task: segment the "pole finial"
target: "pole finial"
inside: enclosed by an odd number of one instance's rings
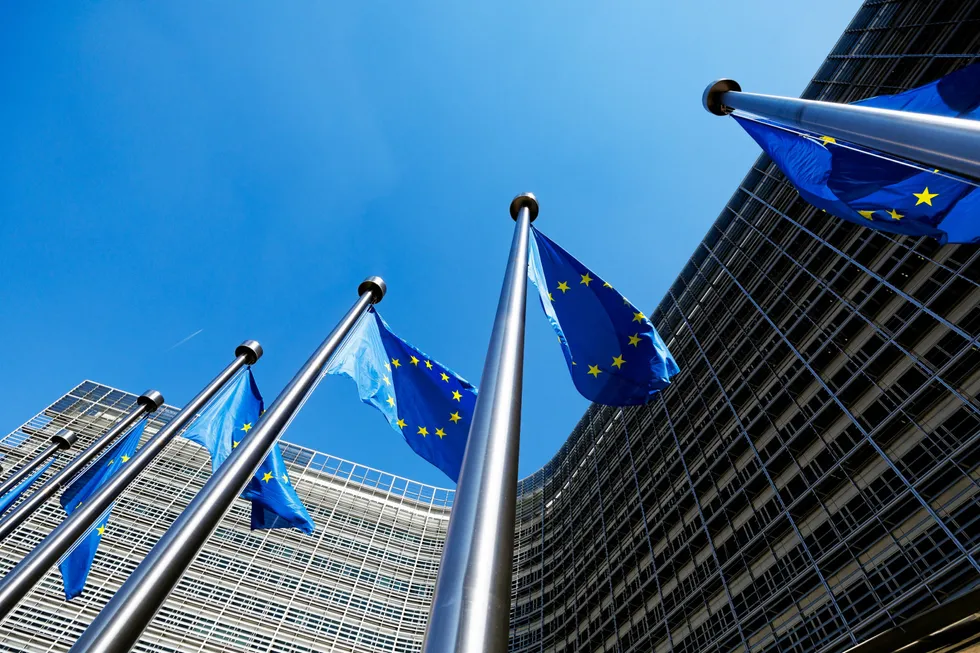
[[[254,340],[246,340],[235,349],[235,356],[246,356],[246,365],[252,365],[258,361],[262,356],[264,352],[260,343]]]
[[[538,201],[533,193],[524,193],[515,197],[510,204],[510,216],[516,221],[521,208],[525,207],[529,207],[530,221],[533,222],[538,215],[539,211]]]
[[[73,444],[78,440],[77,436],[73,431],[66,429],[61,429],[50,438],[53,443],[57,444],[60,449],[65,450],[70,449]]]
[[[724,78],[715,81],[708,85],[703,94],[702,102],[705,109],[714,115],[725,116],[729,114],[733,111],[730,107],[726,107],[721,101],[721,96],[728,91],[740,92],[742,90],[739,84],[735,80]]]
[[[150,389],[146,391],[137,399],[137,403],[141,406],[145,407],[147,413],[152,413],[163,405],[164,401],[163,395],[157,390]]]
[[[357,291],[359,296],[366,292],[370,292],[372,296],[372,304],[377,304],[383,299],[386,294],[387,289],[385,281],[380,276],[372,276],[367,278],[359,284]]]

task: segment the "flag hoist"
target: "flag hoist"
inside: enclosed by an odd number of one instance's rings
[[[520,429],[530,226],[539,213],[535,196],[529,193],[515,197],[509,210],[516,225],[457,487],[424,643],[424,653],[465,652],[504,652],[508,649],[512,566]]]
[[[128,486],[177,435],[186,426],[191,422],[210,400],[242,367],[255,363],[262,355],[262,346],[254,340],[247,340],[236,348],[234,360],[187,404],[172,420],[152,437],[118,472],[71,514],[0,580],[0,619],[6,617],[55,564],[82,538],[94,527]]]
[[[66,466],[0,522],[0,543],[8,536],[49,498],[55,494],[121,435],[125,433],[141,419],[158,409],[164,402],[163,394],[155,390],[147,390],[137,400],[137,405],[102,436],[73,459]]]
[[[243,439],[214,473],[196,496],[122,586],[71,649],[74,653],[123,652],[131,649],[213,532],[273,449],[282,433],[297,413],[324,373],[329,360],[371,305],[379,303],[386,293],[386,285],[380,277],[370,277],[358,286],[359,298],[250,430],[248,437]]]

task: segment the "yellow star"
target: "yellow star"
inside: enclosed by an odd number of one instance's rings
[[[386,401],[388,404],[388,405],[393,407],[395,405],[395,401],[393,397],[389,396],[388,397]]]
[[[121,460],[123,463],[127,462],[130,458],[129,456],[124,454],[121,458]]]
[[[621,355],[620,356],[614,357],[613,360],[612,365],[618,369],[620,369],[625,362],[625,361]]]
[[[458,391],[454,390],[452,393],[452,398],[457,401],[461,401],[461,393]]]
[[[395,368],[399,368],[401,365],[399,361],[399,359],[392,359],[391,363]]]
[[[638,312],[634,313],[633,321],[639,322],[643,322],[643,320],[647,317],[641,312]]]
[[[389,363],[386,362],[384,365],[387,371],[391,371],[391,367]]]
[[[382,380],[383,378],[383,382],[387,385],[390,385],[390,380],[388,376],[387,375],[383,375]]]
[[[410,360],[411,364],[418,366],[418,365],[420,361],[413,355]]]
[[[887,213],[895,220],[899,220],[905,216],[901,214],[899,214],[895,209],[885,212]]]
[[[820,140],[825,144],[836,144],[837,142],[835,138],[834,137],[826,136],[821,136]]]
[[[557,289],[562,291],[563,293],[567,292],[570,288],[567,283],[568,282],[561,281],[563,282],[559,282],[558,287]]]
[[[238,446],[240,442],[238,441],[233,441],[233,449],[238,447],[236,446]]]
[[[442,380],[446,382],[449,382],[449,376],[445,373],[444,372],[440,374]]]
[[[425,363],[426,368],[428,369],[432,369],[433,367],[431,361],[426,360]]]
[[[445,431],[441,428],[437,428],[435,434],[440,437],[440,439],[444,437],[445,435]]]
[[[589,371],[586,373],[592,375],[597,378],[601,371],[598,366],[592,365],[589,366]]]
[[[549,300],[553,302],[554,302],[554,298],[551,292],[549,292],[548,295]]]
[[[396,425],[400,428],[404,428],[406,426],[406,422],[402,419],[400,418],[396,421]]]
[[[418,430],[418,434],[422,435],[424,437],[428,435],[428,432],[425,426],[420,426]]]
[[[450,414],[450,419],[454,424],[462,419],[458,412],[455,412]]]
[[[914,193],[913,194],[918,200],[915,206],[924,203],[932,207],[932,199],[938,196],[938,193],[930,193],[927,186],[924,191],[918,194]]]
[[[241,430],[247,433],[251,430],[253,424],[249,423],[245,423],[241,429]]]
[[[115,461],[116,460],[112,459],[108,462],[107,466],[111,466]]]
[[[80,501],[79,502],[76,506],[77,509],[79,507],[82,506],[83,503],[84,502]]]
[[[640,340],[638,333],[635,334],[629,337],[629,343],[630,345],[638,347]]]
[[[267,483],[273,478],[273,474],[271,472],[267,472],[263,475],[262,480]]]
[[[607,283],[609,282],[604,282],[603,287],[610,288],[612,288],[611,284]]]
[[[283,483],[288,485],[289,484],[289,480],[287,475],[285,474],[282,475],[281,479]]]
[[[106,528],[105,524],[96,528],[97,532],[101,537],[103,535],[106,529]]]
[[[581,275],[581,281],[580,283],[585,285],[588,287],[590,282],[594,279],[587,273],[583,275]]]
[[[624,304],[625,305],[630,305],[630,303],[628,299],[624,297],[623,296]]]
[[[859,214],[863,217],[869,220],[870,220],[874,219],[872,217],[875,212],[874,210],[871,210],[867,211],[858,211]]]

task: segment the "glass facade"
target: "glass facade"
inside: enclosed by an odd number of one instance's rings
[[[593,405],[549,464],[520,483],[513,580],[512,651],[747,651],[840,651],[980,583],[980,248],[889,236],[833,219],[805,204],[765,156],[758,159],[651,317],[683,369],[672,386],[648,406],[620,410]],[[419,651],[454,494],[291,445],[283,445],[296,488],[319,526],[313,538],[289,531],[250,533],[246,506],[240,501],[149,628],[138,651]],[[913,88],[980,59],[980,0],[866,0],[804,93],[805,98],[842,102]],[[119,501],[84,597],[66,604],[55,570],[0,627],[0,651],[65,651],[208,477],[208,456],[197,446],[178,439]],[[87,445],[136,400],[131,395],[87,381],[0,442],[5,470],[31,454],[56,428],[73,428]],[[0,572],[8,569],[62,518],[51,503],[0,547]],[[155,417],[150,434],[174,414],[169,408]]]
[[[758,159],[651,317],[683,370],[669,389],[647,406],[622,410],[592,406],[551,463],[522,482],[514,570],[513,651],[841,651],[871,634],[978,584],[980,536],[980,350],[980,248],[971,245],[939,247],[934,241],[887,236],[828,217],[806,204],[765,156]],[[840,103],[913,88],[980,59],[980,3],[976,0],[866,1],[802,96]]]

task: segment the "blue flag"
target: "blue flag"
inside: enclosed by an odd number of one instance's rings
[[[347,376],[356,383],[361,400],[381,411],[393,429],[400,434],[415,452],[457,483],[477,395],[477,389],[447,368],[392,333],[378,313],[372,309],[358,323],[345,343],[333,358],[326,373]]]
[[[52,465],[55,460],[53,457],[43,465],[39,466],[36,470],[0,498],[0,516],[4,513],[21,495],[27,489]]]
[[[852,103],[855,105],[967,119],[980,119],[980,62],[963,68],[929,84],[898,94],[870,98]]]
[[[182,436],[201,445],[211,453],[213,471],[217,470],[230,454],[249,434],[263,412],[263,401],[249,367],[238,374],[221,390]],[[313,533],[315,525],[291,484],[278,444],[276,444],[241,495],[252,503],[251,529],[295,527],[307,534]]]
[[[943,243],[968,243],[980,240],[980,189],[968,181],[849,144],[839,143],[832,138],[809,133],[743,115],[734,117],[772,159],[807,202],[844,220],[883,231],[912,236],[929,236]]]
[[[575,386],[585,398],[604,405],[619,406],[644,404],[656,393],[669,385],[671,377],[679,372],[678,366],[649,319],[609,284],[532,226],[528,275],[538,289],[543,309],[556,332]]]
[[[912,236],[930,236],[943,244],[980,242],[980,191],[976,184],[953,175],[824,136],[737,112],[733,116],[782,171],[804,199],[812,205],[847,221],[886,232]],[[895,95],[875,97],[853,103],[862,106],[975,120],[980,119],[980,64],[974,64],[921,87]]]
[[[67,514],[70,515],[110,480],[135,454],[146,423],[145,419],[105,452],[68,486],[61,495],[60,501]],[[109,519],[110,507],[99,519],[91,530],[77,542],[75,546],[59,563],[66,599],[70,600],[82,593],[102,536],[106,531]]]

